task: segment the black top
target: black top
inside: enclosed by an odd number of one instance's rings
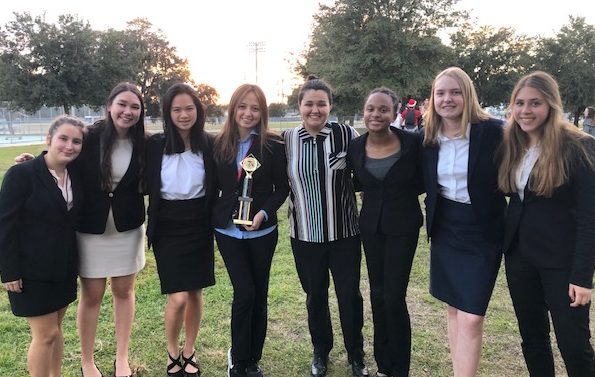
[[[283,142],[280,137],[269,137],[267,143],[268,147],[264,147],[261,154],[260,147],[260,135],[256,135],[246,155],[252,154],[258,160],[261,165],[252,175],[252,185],[251,196],[253,200],[251,205],[249,218],[252,219],[257,212],[264,210],[269,218],[261,224],[260,229],[264,229],[277,223],[277,217],[276,212],[286,199],[289,191],[289,185],[287,177],[287,161]],[[235,158],[232,163],[218,163],[216,169],[217,182],[220,193],[215,202],[212,218],[214,228],[227,228],[238,203],[238,198],[241,193],[244,179],[246,174],[243,170],[239,179]]]
[[[542,268],[570,268],[569,283],[592,289],[595,264],[595,170],[575,155],[574,161],[570,165],[569,176],[566,182],[555,190],[552,196],[548,198],[538,195],[527,187],[524,191],[524,200],[522,201],[517,193],[512,194],[507,213],[504,249],[506,253],[516,249],[531,262]],[[586,137],[585,142],[592,156],[595,156],[595,140]]]
[[[474,123],[470,125],[469,157],[468,162],[467,183],[472,206],[485,239],[493,243],[502,244],[504,230],[504,215],[506,203],[504,194],[499,191],[497,181],[499,164],[496,160],[496,153],[501,144],[503,132],[502,121],[495,119],[491,119],[478,123]],[[426,208],[426,224],[428,237],[432,237],[432,229],[439,193],[439,188],[437,176],[439,145],[422,147],[423,175],[427,195],[425,200]]]
[[[423,191],[423,187],[419,151],[419,144],[417,135],[392,127],[391,132],[395,133],[401,142],[401,150],[400,157],[392,166],[383,180],[376,178],[365,167],[366,156],[365,151],[366,141],[368,137],[367,133],[351,141],[348,151],[349,162],[354,174],[354,183],[357,191],[363,191],[363,201],[359,219],[360,231],[368,233],[375,233],[379,232],[389,235],[403,235],[418,230],[423,223],[423,219],[419,203],[418,196]]]
[[[72,165],[80,172],[85,198],[84,206],[81,210],[77,225],[77,230],[83,233],[96,234],[103,234],[105,230],[108,214],[111,206],[116,229],[120,232],[135,229],[143,224],[145,217],[144,199],[139,174],[140,166],[138,152],[134,147],[129,166],[125,174],[114,190],[105,190],[101,189],[100,170],[100,144],[99,135],[100,129],[94,129],[85,136],[82,152]]]
[[[75,170],[69,168],[69,174],[73,196],[73,206],[69,211],[61,191],[47,167],[43,157],[45,153],[32,160],[11,167],[5,175],[0,193],[0,274],[2,282],[9,282],[24,278],[47,281],[62,281],[77,273],[78,265],[77,244],[74,229],[75,220],[83,202],[83,196],[81,184]]]

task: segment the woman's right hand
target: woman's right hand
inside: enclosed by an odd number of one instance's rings
[[[21,293],[23,284],[22,283],[22,279],[19,279],[19,280],[8,282],[3,283],[5,289],[8,291],[16,293]]]
[[[30,153],[24,152],[17,156],[16,156],[14,160],[15,164],[17,164],[30,160],[34,159],[35,156],[34,155]]]

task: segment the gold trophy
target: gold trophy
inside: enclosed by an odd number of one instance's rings
[[[257,159],[251,154],[250,154],[241,161],[240,165],[246,173],[243,183],[242,194],[238,197],[239,205],[236,215],[233,220],[234,224],[251,226],[253,222],[250,218],[249,220],[251,203],[254,200],[249,196],[251,195],[252,179],[252,173],[260,167],[261,165]]]

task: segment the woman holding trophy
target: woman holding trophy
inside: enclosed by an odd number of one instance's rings
[[[214,151],[217,181],[220,192],[213,209],[213,224],[217,243],[232,283],[234,294],[232,306],[231,327],[232,346],[228,353],[228,376],[263,376],[258,363],[261,357],[267,328],[267,299],[270,268],[278,236],[276,212],[286,199],[289,189],[286,171],[286,159],[282,138],[268,130],[268,109],[265,96],[261,88],[255,85],[245,84],[237,88],[231,97],[228,116],[221,132],[216,138]]]

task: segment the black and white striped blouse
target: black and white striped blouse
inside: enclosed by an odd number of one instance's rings
[[[326,124],[316,137],[311,136],[302,125],[284,132],[284,136],[288,165],[287,171],[291,190],[289,197],[289,218],[290,236],[299,240],[309,242],[327,242],[345,238],[359,234],[356,204],[351,176],[351,172],[347,167],[347,150],[349,141],[359,135],[353,127],[332,122]]]

